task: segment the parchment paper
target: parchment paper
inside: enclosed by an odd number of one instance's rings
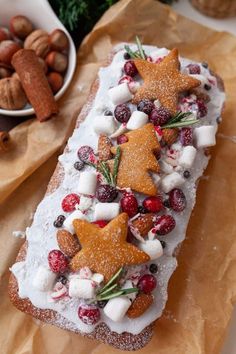
[[[49,179],[54,169],[59,151],[72,131],[75,119],[86,98],[90,86],[100,65],[106,58],[112,46],[121,41],[133,41],[134,35],[138,34],[144,43],[172,48],[177,45],[181,55],[198,60],[208,61],[211,67],[222,75],[226,85],[227,97],[224,119],[220,127],[217,140],[217,146],[213,149],[211,161],[204,177],[199,184],[197,201],[188,230],[187,236],[178,258],[179,265],[170,282],[168,304],[162,317],[156,324],[154,337],[145,349],[140,350],[139,354],[219,354],[221,348],[236,296],[236,243],[235,238],[236,162],[236,104],[235,100],[236,84],[236,38],[229,34],[215,32],[174,13],[171,9],[153,0],[125,0],[119,2],[107,12],[84,41],[78,53],[79,64],[72,85],[61,102],[61,114],[53,120],[42,124],[34,120],[28,121],[13,129],[11,135],[16,149],[0,158],[0,200],[8,197],[0,208],[0,272],[1,276],[0,291],[0,353],[7,354],[110,354],[122,352],[112,348],[42,323],[18,311],[10,304],[7,294],[8,268],[13,262],[23,240],[12,237],[12,230],[22,230],[31,223],[30,216],[43,196]]]

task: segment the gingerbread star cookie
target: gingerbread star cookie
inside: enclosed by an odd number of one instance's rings
[[[160,146],[156,136],[153,124],[150,123],[140,128],[125,134],[128,139],[126,143],[119,145],[121,150],[121,156],[118,170],[117,181],[118,188],[130,188],[134,191],[148,195],[153,196],[157,195],[157,188],[153,181],[153,180],[149,173],[150,171],[155,172],[159,172],[159,166],[155,154],[160,150]],[[117,147],[112,147],[111,150],[114,155]]]
[[[142,86],[138,90],[133,99],[133,102],[137,104],[141,99],[148,99],[152,100],[159,99],[161,105],[168,109],[172,114],[176,113],[179,93],[192,89],[200,85],[200,81],[188,75],[185,75],[180,72],[180,63],[178,57],[178,51],[175,47],[159,64],[149,62],[142,59],[135,59],[134,62],[137,69],[144,82]]]
[[[96,225],[84,220],[75,219],[73,223],[76,233],[82,248],[72,259],[70,264],[72,271],[77,271],[81,268],[87,266],[94,272],[103,274],[106,283],[122,266],[129,265],[135,265],[144,263],[150,260],[150,257],[144,252],[126,241],[128,226],[128,216],[126,213],[122,213],[107,224],[104,228],[100,228]]]

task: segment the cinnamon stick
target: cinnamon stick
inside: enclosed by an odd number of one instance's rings
[[[0,131],[0,152],[4,152],[8,150],[9,146],[9,142],[10,138],[9,134],[5,131]]]
[[[54,114],[58,113],[58,106],[54,98],[53,94],[46,77],[41,64],[39,62],[38,58],[33,50],[21,49],[13,56],[12,60],[12,64],[18,75],[27,97],[34,109],[37,117],[40,122],[50,119]]]

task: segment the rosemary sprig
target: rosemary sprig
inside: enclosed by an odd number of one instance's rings
[[[135,37],[135,38],[137,45],[139,53],[141,57],[141,58],[145,60],[146,58],[146,56],[142,47],[141,41],[140,40],[138,36]]]
[[[193,113],[191,112],[183,112],[179,111],[169,120],[168,124],[170,124],[181,121],[183,119],[188,117]]]
[[[114,282],[118,280],[118,279],[121,275],[123,271],[123,267],[121,267],[113,276],[100,291],[99,293],[101,293],[106,289],[112,285],[113,285]]]
[[[116,154],[114,160],[113,178],[114,185],[115,184],[116,184],[118,172],[118,169],[120,160],[121,150],[119,146],[118,145],[116,152]]]
[[[183,127],[192,125],[198,123],[198,119],[188,119],[189,116],[192,115],[192,112],[182,112],[180,111],[176,113],[165,125],[161,126],[162,129],[171,128]]]
[[[138,50],[134,52],[135,51],[132,51],[130,47],[127,45],[124,46],[125,49],[132,59],[144,59],[144,60],[146,59],[146,55],[142,47],[141,41],[140,40],[138,36],[135,37],[135,38],[138,49]]]
[[[170,124],[166,124],[161,127],[162,129],[171,128],[183,127],[192,125],[197,123],[200,121],[197,119],[193,119],[195,120],[189,120],[181,121],[176,123]]]
[[[106,300],[120,296],[126,295],[132,293],[137,292],[140,290],[137,288],[129,288],[127,289],[121,289],[115,292],[110,293],[106,295],[101,294],[96,297],[97,301]]]

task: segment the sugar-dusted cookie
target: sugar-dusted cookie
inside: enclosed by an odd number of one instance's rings
[[[169,110],[172,114],[176,113],[179,93],[192,89],[200,85],[200,81],[188,75],[185,75],[180,72],[180,63],[178,57],[178,51],[175,47],[160,63],[152,63],[142,59],[135,59],[134,62],[137,69],[144,81],[143,85],[138,90],[133,99],[136,104],[143,99],[148,99],[152,100],[159,99],[162,105]]]
[[[150,171],[155,172],[159,172],[159,166],[155,154],[160,150],[160,146],[156,136],[153,124],[149,123],[141,128],[125,134],[128,139],[126,143],[119,145],[121,150],[121,155],[118,172],[117,181],[118,188],[130,188],[134,191],[148,195],[153,196],[157,194],[157,188],[149,174]],[[111,148],[112,153],[116,153],[116,146]]]
[[[100,228],[96,225],[88,222],[88,221],[76,219],[73,223],[74,227],[82,248],[73,258],[70,264],[72,270],[77,271],[85,266],[90,268],[93,272],[103,274],[106,283],[123,265],[135,265],[147,262],[150,258],[147,254],[130,243],[126,242],[126,239],[128,227],[128,216],[126,213],[122,213],[110,222],[104,228]]]

